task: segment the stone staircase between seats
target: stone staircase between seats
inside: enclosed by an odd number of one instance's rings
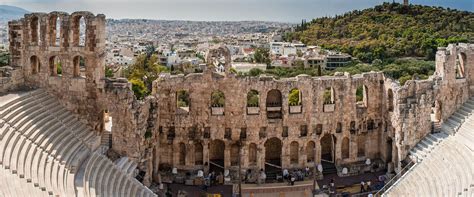
[[[393,185],[383,196],[455,196],[470,197],[474,196],[474,116],[472,116],[474,109],[474,99],[472,98],[465,103],[449,118],[442,124],[440,133],[430,134],[420,141],[410,152],[410,157],[415,160],[418,164]]]

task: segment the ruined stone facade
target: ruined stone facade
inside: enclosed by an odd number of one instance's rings
[[[340,167],[349,167],[349,173],[361,173],[366,160],[370,159],[382,169],[386,168],[399,170],[410,149],[437,124],[452,114],[454,110],[474,94],[474,44],[459,44],[439,49],[436,58],[436,73],[427,80],[412,80],[401,86],[378,71],[359,75],[339,74],[329,77],[313,77],[301,75],[294,78],[280,79],[266,76],[254,77],[238,77],[230,72],[229,55],[224,48],[213,49],[207,59],[221,55],[225,61],[223,70],[208,69],[199,74],[177,75],[162,74],[153,84],[153,94],[143,100],[137,100],[132,92],[130,83],[124,79],[108,79],[104,78],[105,36],[105,16],[82,12],[71,13],[53,12],[48,14],[40,13],[27,14],[23,19],[9,23],[11,61],[13,70],[1,75],[0,93],[21,88],[43,88],[59,98],[60,102],[70,110],[83,117],[83,121],[96,130],[98,135],[104,132],[104,112],[108,113],[113,119],[112,134],[112,150],[123,156],[127,156],[140,164],[139,168],[146,172],[145,182],[149,183],[163,165],[185,170],[208,169],[212,165],[234,170],[240,161],[243,169],[265,169],[272,166],[280,166],[284,168],[302,168],[326,161]],[[297,97],[290,96],[295,88],[299,91]],[[80,18],[85,20],[84,25],[80,25]]]
[[[100,97],[102,79],[104,75],[105,53],[105,15],[99,15],[95,16],[88,12],[75,12],[70,15],[60,12],[52,12],[48,14],[40,13],[27,14],[22,20],[9,22],[10,48],[12,56],[12,67],[21,67],[24,78],[24,86],[46,88],[58,97],[67,108],[79,114],[83,115],[85,120],[95,127],[99,127],[93,124],[96,120],[101,109],[100,105],[97,101]],[[79,32],[81,28],[85,29],[85,40],[83,44],[78,43],[80,38]],[[85,27],[78,24],[82,17],[85,22]]]

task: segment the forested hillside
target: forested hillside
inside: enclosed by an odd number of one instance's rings
[[[423,57],[433,61],[436,50],[438,46],[447,46],[448,43],[463,42],[471,42],[474,37],[474,13],[466,11],[461,11],[436,7],[416,5],[405,6],[397,3],[384,3],[384,4],[360,11],[356,10],[340,16],[332,17],[326,17],[315,19],[308,23],[303,23],[297,27],[296,32],[290,33],[286,35],[286,40],[300,40],[309,45],[320,45],[329,49],[336,49],[350,54],[364,62],[371,62],[376,59],[382,59],[400,57]]]

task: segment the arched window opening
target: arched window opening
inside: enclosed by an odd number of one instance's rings
[[[247,95],[247,114],[251,114],[249,115],[255,114],[259,114],[259,92],[255,90],[250,90]]]
[[[367,107],[367,100],[368,90],[366,86],[364,85],[360,85],[362,86],[358,86],[358,88],[356,90],[356,103],[357,107]]]
[[[31,55],[30,60],[31,71],[33,75],[39,73],[40,71],[40,61],[38,57],[36,56],[32,56]]]
[[[334,89],[332,88],[326,88],[324,92],[323,98],[324,102],[324,104],[334,104],[335,102],[334,93]]]
[[[434,106],[435,104],[434,110],[433,108],[434,112],[434,122],[438,122],[442,121],[442,116],[443,118],[442,111],[443,109],[442,102],[438,100],[436,100]]]
[[[231,166],[237,166],[239,162],[240,157],[239,152],[239,146],[237,144],[233,144],[232,146],[231,144]]]
[[[393,112],[394,108],[394,102],[393,93],[392,89],[388,89],[388,110],[389,112]]]
[[[333,112],[335,109],[335,93],[333,88],[326,88],[323,94],[323,99],[324,103],[323,110],[325,112]]]
[[[211,106],[214,107],[224,107],[225,103],[225,97],[223,92],[219,91],[214,91],[211,96]]]
[[[337,122],[336,129],[336,133],[341,133],[342,131],[342,123],[341,122]]]
[[[290,110],[290,113],[300,113],[302,112],[301,99],[301,93],[299,89],[294,88],[289,92],[288,101],[289,106]]]
[[[184,112],[189,112],[189,108],[190,104],[189,95],[188,91],[184,90],[181,90],[177,91],[177,107],[178,109],[183,111]]]
[[[375,129],[375,123],[373,119],[369,119],[367,122],[367,130],[370,131]]]
[[[73,76],[76,77],[81,77],[85,78],[86,69],[86,65],[85,64],[86,60],[81,56],[76,56],[73,60],[74,67],[73,72]]]
[[[350,133],[353,134],[357,131],[356,124],[356,122],[355,121],[351,121],[350,124]]]
[[[294,141],[292,143],[291,141],[290,148],[290,163],[293,164],[298,164],[299,156],[299,146],[298,142]]]
[[[314,160],[315,156],[315,143],[313,141],[309,141],[306,148],[306,153],[307,163],[310,163],[316,161]]]
[[[184,143],[180,143],[179,146],[179,162],[178,160],[179,165],[185,165],[186,155],[186,147]]]
[[[55,56],[51,56],[49,60],[50,76],[61,76],[62,74],[62,63],[59,57]]]
[[[357,137],[357,145],[358,149],[357,154],[358,157],[363,157],[365,156],[365,152],[366,138],[365,134],[362,134]]]
[[[84,17],[82,16],[75,16],[73,20],[73,25],[72,29],[73,33],[73,38],[72,40],[73,46],[85,46],[86,44],[87,37],[86,30],[86,22]]]
[[[103,111],[102,109],[102,115],[103,123],[102,121],[103,126],[103,130],[109,132],[109,133],[112,132],[112,126],[113,122],[112,121],[112,117],[109,110],[108,109],[104,109]],[[146,132],[145,134],[145,138],[147,138],[151,137],[152,133],[150,132]]]
[[[37,16],[33,16],[30,23],[30,31],[31,45],[35,45],[39,46],[40,44],[40,22],[38,17]]]
[[[251,143],[249,146],[249,165],[256,165],[257,163],[257,145],[255,143]]]
[[[220,91],[213,91],[211,95],[211,105],[212,115],[224,115],[225,97],[224,93]]]
[[[294,106],[301,105],[301,93],[298,89],[294,88],[296,89],[292,89],[289,94],[289,104],[290,106]]]
[[[62,34],[61,27],[61,19],[59,16],[56,21],[56,28],[55,43],[56,46],[60,46],[61,44],[61,32]]]
[[[392,138],[388,138],[386,142],[386,161],[387,163],[392,162],[392,154],[393,146],[392,148],[393,144],[392,146],[393,141]]]
[[[348,138],[346,137],[345,137],[342,142],[341,153],[342,151],[342,159],[348,159],[350,155],[349,156],[350,150],[350,143]]]
[[[61,17],[54,15],[56,16],[52,16],[49,21],[50,25],[49,33],[50,45],[53,46],[60,46],[61,36]]]
[[[197,142],[197,144],[196,142],[194,146],[195,152],[195,165],[203,165],[203,147],[201,143]]]
[[[267,111],[267,118],[272,119],[281,119],[282,115],[281,111],[282,101],[282,96],[280,91],[275,89],[271,90],[267,93],[266,105]]]
[[[463,53],[459,53],[456,57],[456,78],[459,79],[465,78],[465,73],[466,55]]]
[[[259,105],[259,95],[258,91],[254,90],[250,90],[247,95],[247,107],[258,107]]]

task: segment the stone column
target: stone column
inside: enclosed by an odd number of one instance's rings
[[[307,150],[306,152],[307,147],[307,143],[302,142],[299,160],[300,160],[299,163],[303,166],[301,167],[306,167],[307,165]]]
[[[195,147],[193,142],[189,142],[189,145],[187,145],[186,152],[186,165],[192,167],[190,168],[195,169],[195,165],[194,167],[195,161]]]
[[[249,146],[247,142],[242,142],[242,146],[240,148],[240,159],[239,157],[241,164],[241,168],[248,168],[249,164]]]
[[[158,151],[159,146],[156,146],[154,149],[153,159],[154,163],[153,170],[153,180],[156,182],[158,182],[159,178],[159,170],[160,158],[159,149]]]
[[[178,140],[173,140],[172,146],[172,150],[173,150],[171,154],[172,156],[171,161],[172,159],[172,166],[176,168],[179,163],[179,145],[176,141]]]
[[[282,149],[281,162],[282,168],[289,168],[290,164],[289,149],[289,142],[286,140],[282,140]]]
[[[143,180],[143,184],[148,187],[151,185],[152,181],[153,164],[153,160],[152,154],[153,156],[151,149],[147,149],[145,154],[146,160],[146,172]]]
[[[336,143],[334,145],[334,161],[336,165],[339,165],[342,157],[341,156],[341,147],[343,138],[342,136],[339,140],[338,138],[335,139]]]
[[[264,145],[260,143],[257,146],[257,167],[260,169],[265,169],[265,152],[266,150]]]
[[[203,158],[204,172],[206,176],[209,172],[209,142],[208,140],[204,140],[202,146],[203,144]]]
[[[231,156],[230,151],[231,143],[226,141],[224,144],[225,144],[224,153],[224,168],[227,169],[231,166]]]
[[[314,157],[316,164],[320,164],[321,162],[321,149],[320,138],[317,138],[317,141],[315,143],[315,150],[316,148],[315,159]]]

